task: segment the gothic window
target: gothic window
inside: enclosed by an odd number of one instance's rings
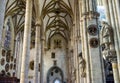
[[[8,20],[6,30],[4,43],[4,47],[8,49],[10,49],[10,45],[11,37],[11,31],[10,20]]]

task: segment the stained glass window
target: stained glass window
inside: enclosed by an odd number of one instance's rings
[[[10,20],[8,20],[7,24],[5,37],[4,46],[5,48],[10,49],[10,45],[11,37],[11,31],[10,24]]]

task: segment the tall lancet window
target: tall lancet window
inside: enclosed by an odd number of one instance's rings
[[[11,26],[9,18],[6,26],[6,31],[4,44],[4,48],[9,49],[10,49],[11,37]]]

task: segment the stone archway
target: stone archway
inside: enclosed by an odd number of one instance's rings
[[[56,79],[55,78],[54,83],[60,83],[62,82],[58,79]]]
[[[63,83],[63,73],[61,69],[59,67],[55,66],[53,67],[52,67],[48,70],[47,79],[47,83]]]

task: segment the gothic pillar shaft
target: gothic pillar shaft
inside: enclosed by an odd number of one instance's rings
[[[68,70],[67,74],[68,78],[67,77],[69,83],[70,81],[71,75],[70,77],[71,73],[70,75],[70,68],[71,70],[70,65],[71,65],[70,62],[70,48],[69,50],[70,47],[68,46],[67,53],[66,62],[68,67],[67,68]],[[70,41],[69,44],[67,45],[70,45]]]
[[[34,0],[26,0],[26,6],[25,21],[24,33],[23,46],[22,61],[21,68],[21,72],[20,83],[28,83],[28,75],[29,61],[30,46],[30,41],[31,37],[30,39],[31,35],[31,27],[32,13],[32,1]]]
[[[84,49],[83,53],[86,59],[86,73],[87,81],[86,79],[87,82],[85,83],[91,83],[90,80],[91,80],[90,77],[91,79],[90,72],[90,67],[89,62],[89,58],[88,54],[89,56],[88,52],[88,48],[86,47],[88,47],[87,40],[86,42],[87,38],[85,33],[86,31],[86,29],[83,29],[83,33],[84,37],[83,35],[84,39],[84,44],[83,42],[84,46],[83,44],[84,48]],[[86,18],[84,18],[83,23],[83,27],[86,27]],[[85,52],[84,53],[84,51],[85,51]]]
[[[6,0],[1,0],[0,3],[0,46],[1,48],[2,36],[2,30],[3,32],[2,28],[3,30],[4,20],[5,10],[6,4]]]
[[[74,35],[75,33],[74,42],[74,51],[75,63],[76,77],[76,83],[80,83],[79,80],[79,69],[78,64],[79,66],[78,59],[79,61],[78,54],[78,47],[80,35],[80,24],[79,19],[80,21],[79,16],[79,4],[78,0],[76,0],[75,3],[76,4],[74,12],[75,14],[74,18],[75,16],[75,29],[74,27],[75,30]]]
[[[80,19],[80,29],[81,37],[80,35],[81,41],[81,51],[84,56],[83,51],[84,53],[84,47],[83,44],[84,46],[84,42],[83,39],[84,41],[83,33],[83,29],[81,28],[83,25],[82,21],[83,23],[82,16],[82,4],[80,0],[79,1],[79,7]],[[84,81],[84,77],[83,79],[81,75],[82,73],[80,69],[80,66],[79,67],[79,82],[81,83],[85,83]],[[78,64],[80,65],[80,63]]]
[[[39,83],[38,80],[38,75],[39,69],[38,71],[39,67],[39,52],[40,48],[39,50],[40,44],[40,23],[39,20],[36,24],[36,29],[35,33],[36,31],[35,44],[35,52],[36,50],[35,54],[35,58],[34,63],[35,61],[34,68],[34,83]]]
[[[115,2],[116,7],[117,11],[117,13],[119,21],[119,26],[120,28],[120,1],[118,0],[114,0]],[[120,29],[119,29],[119,30],[120,30]]]
[[[118,38],[120,38],[120,1],[119,0],[115,0],[115,3],[117,12],[118,24],[119,25],[118,28],[117,33],[118,31]],[[120,76],[120,55],[119,57],[120,53],[120,51],[119,49],[118,61],[119,74],[119,78]],[[120,40],[118,40],[119,42],[119,47],[120,49]]]
[[[74,83],[73,75],[74,67],[74,62],[73,53],[73,49],[71,49],[70,55],[70,59],[71,63],[70,61],[71,67],[71,77],[73,78],[70,79],[71,83]]]
[[[43,78],[44,74],[44,67],[43,69],[44,65],[44,59],[43,61],[44,57],[43,59],[44,55],[44,44],[45,40],[43,39],[42,38],[41,45],[41,64],[40,68],[41,66],[40,76],[40,80],[41,82],[39,83],[45,83],[43,82],[44,80],[44,76]]]
[[[117,32],[117,26],[115,22],[115,16],[116,12],[114,12],[113,8],[114,10],[114,7],[112,1],[114,0],[110,0],[109,3],[110,15],[111,19],[109,20],[111,20],[111,24],[113,28],[114,38],[114,43],[117,56],[118,60],[118,65],[120,66],[119,62],[120,64],[120,55],[119,57],[120,53],[120,51],[119,48],[120,50],[119,45],[119,41],[118,43],[119,39]],[[120,70],[119,72],[120,75]],[[118,68],[120,69],[120,67]]]
[[[119,77],[118,68],[117,61],[112,61],[112,67],[113,71],[114,81],[116,83],[120,83]]]
[[[85,76],[86,82],[84,83],[103,83],[105,82],[104,77],[103,71],[102,68],[102,56],[100,54],[100,48],[99,44],[100,43],[96,44],[92,45],[92,41],[93,43],[95,38],[95,41],[99,42],[99,34],[97,33],[98,31],[98,30],[94,32],[92,33],[96,33],[98,34],[93,35],[91,34],[92,32],[89,31],[89,27],[91,30],[96,27],[97,29],[98,27],[97,28],[98,24],[98,20],[97,20],[99,15],[96,10],[97,5],[96,4],[96,0],[82,0],[82,14],[83,12],[82,19],[83,17],[82,21],[83,19],[82,23],[83,21],[82,32],[83,30],[82,34],[84,38],[82,39],[83,43],[82,41],[82,46],[83,46],[85,47],[81,49],[83,49],[83,58],[85,58],[86,64],[86,78]],[[95,47],[93,46],[95,45]],[[96,55],[97,54],[99,55]]]
[[[109,20],[111,20],[111,24],[113,28],[116,27],[115,24],[115,20],[113,8],[112,0],[110,0],[108,3],[110,11],[110,13],[109,11],[111,19]]]
[[[44,62],[45,50],[45,42],[44,31],[43,24],[41,24],[41,31],[42,29],[41,38],[41,61],[40,65],[41,63],[40,68],[40,83],[44,83]]]
[[[91,78],[90,80],[91,76],[90,75],[90,70],[89,59],[88,52],[88,48],[85,47],[88,47],[87,44],[86,29],[87,28],[85,28],[87,23],[86,22],[86,17],[84,16],[82,16],[83,20],[82,18],[82,25],[83,29],[82,27],[82,31],[81,35],[83,36],[82,43],[82,47],[83,45],[82,49],[82,53],[84,56],[86,60],[86,80],[87,78],[86,83],[90,83]],[[86,5],[86,0],[83,0],[82,3],[82,15],[84,15],[85,14],[87,10]],[[81,73],[82,73],[82,72],[81,71]]]
[[[117,8],[116,7],[115,0],[112,0],[113,9],[114,13],[115,21],[116,28],[115,26],[116,30],[116,34],[118,41],[117,39],[118,44],[117,42],[118,45],[117,46],[120,50],[120,40],[119,39],[120,37],[119,26],[120,28],[119,24],[120,26],[119,22],[120,24],[119,19],[120,18],[119,15],[117,13]],[[120,52],[118,52],[118,56],[120,53]],[[118,49],[118,51],[119,51],[119,50]]]

